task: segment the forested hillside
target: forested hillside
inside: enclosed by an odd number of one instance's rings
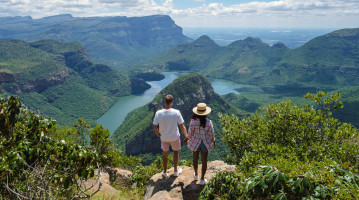
[[[203,36],[196,40],[188,44],[181,44],[166,52],[146,62],[153,67],[175,70],[188,70],[197,71],[207,76],[226,79],[245,84],[250,84],[264,86],[268,86],[273,90],[289,90],[306,88],[307,87],[337,89],[343,86],[355,85],[359,84],[358,75],[359,71],[359,29],[343,29],[315,38],[298,48],[294,49],[290,49],[280,42],[271,46],[263,42],[259,39],[251,38],[236,41],[225,47],[220,47],[213,42],[209,37]]]
[[[45,40],[29,43],[18,40],[0,40],[0,88],[8,93],[18,95],[25,105],[30,109],[58,120],[60,124],[66,124],[82,117],[91,122],[99,117],[116,101],[117,97],[131,94],[142,91],[150,86],[141,79],[134,79],[113,70],[108,65],[94,64],[88,55],[86,49],[78,42],[62,43],[51,40]]]
[[[85,46],[91,58],[98,63],[108,64],[117,68],[124,65],[129,65],[158,54],[159,53],[180,43],[189,41],[191,40],[182,34],[182,28],[176,25],[170,17],[165,15],[157,15],[141,17],[127,17],[123,16],[109,17],[73,17],[67,14],[47,17],[38,19],[33,19],[30,17],[0,17],[0,39],[20,39],[30,42],[38,40],[51,39],[63,42],[77,41]]]

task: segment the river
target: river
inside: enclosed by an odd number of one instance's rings
[[[120,97],[116,103],[105,113],[97,120],[97,124],[102,124],[104,128],[109,129],[112,134],[123,122],[128,113],[135,109],[148,103],[152,101],[155,96],[164,88],[174,80],[179,77],[189,73],[187,72],[162,72],[165,76],[164,80],[146,82],[151,85],[151,88],[146,90],[143,94]],[[209,79],[213,88],[216,93],[220,95],[224,95],[230,93],[234,93],[238,94],[240,93],[234,89],[246,87],[248,86],[235,83],[234,82],[220,79]]]

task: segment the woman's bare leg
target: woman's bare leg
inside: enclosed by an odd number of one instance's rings
[[[196,177],[198,174],[198,167],[199,155],[199,151],[193,151],[193,166],[195,173]]]
[[[204,178],[207,168],[207,162],[208,152],[201,152],[202,166],[201,180],[204,180]]]

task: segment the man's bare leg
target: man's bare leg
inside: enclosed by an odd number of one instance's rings
[[[174,170],[176,173],[177,169],[177,168],[179,160],[179,151],[173,151],[174,155],[173,159],[174,161]]]
[[[168,157],[168,153],[170,152],[166,151],[163,151],[163,172],[166,173],[167,171]]]

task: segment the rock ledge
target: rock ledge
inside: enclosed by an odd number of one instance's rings
[[[169,177],[165,179],[162,177],[161,173],[154,175],[150,180],[146,188],[146,192],[143,200],[190,200],[198,199],[201,192],[204,186],[199,185],[199,181],[193,181],[193,167],[181,166],[183,170],[182,174],[177,177],[173,177],[174,169],[172,168],[168,170]],[[235,171],[235,165],[229,165],[221,161],[214,161],[208,162],[207,171],[205,177],[208,181],[214,177],[217,172],[222,171]],[[199,165],[199,174],[201,171],[201,165]]]

